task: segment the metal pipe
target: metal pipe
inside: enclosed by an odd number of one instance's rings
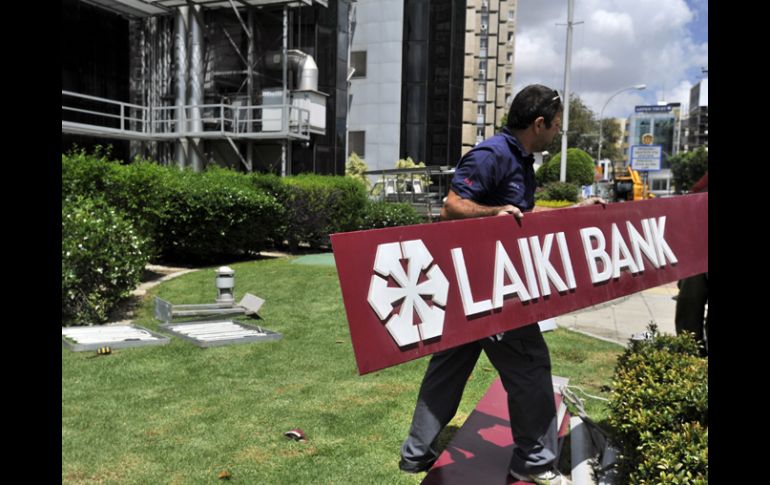
[[[283,11],[282,49],[282,132],[288,133],[289,122],[288,117],[288,110],[287,106],[288,102],[287,90],[288,74],[287,70],[288,64],[287,54],[288,46],[288,7],[284,4]],[[287,176],[287,140],[284,140],[282,144],[281,177]]]
[[[203,84],[204,80],[203,51],[203,30],[201,8],[198,4],[190,8],[189,24],[190,28],[190,88],[188,94],[188,104],[191,105],[190,112],[191,123],[190,130],[194,132],[203,132],[202,113],[200,106],[203,102]],[[189,163],[195,173],[201,171],[203,161],[198,152],[203,153],[202,140],[198,138],[192,141],[197,145],[197,149],[190,152]]]
[[[296,49],[286,50],[285,56],[274,51],[266,54],[265,60],[268,67],[273,67],[278,66],[282,59],[286,59],[288,66],[296,69],[297,85],[297,90],[309,90],[318,91],[318,68],[312,56]]]
[[[594,456],[595,452],[591,443],[590,433],[580,417],[575,416],[570,418],[571,453],[571,462],[572,466],[571,477],[573,485],[597,485],[593,478],[591,468],[589,461]]]
[[[186,123],[185,110],[187,86],[187,47],[186,43],[187,33],[187,18],[189,14],[188,7],[179,7],[176,12],[174,47],[175,62],[176,68],[176,97],[175,101],[176,111],[176,131],[179,135],[179,139],[176,144],[176,158],[177,164],[180,169],[185,167],[187,163],[187,140],[182,137],[186,130]]]
[[[567,38],[566,42],[565,63],[563,101],[564,106],[562,120],[561,160],[560,161],[560,182],[566,182],[567,154],[567,136],[569,124],[569,107],[570,99],[569,99],[571,59],[572,32],[573,26],[573,8],[574,0],[568,0]]]
[[[247,56],[247,84],[248,106],[252,106],[255,100],[254,95],[253,68],[256,56],[255,47],[255,39],[250,35]],[[246,153],[247,169],[250,173],[253,169],[253,141],[247,141]],[[255,8],[249,8],[247,17],[249,30],[254,33],[255,25]],[[252,123],[249,123],[246,128],[247,132],[251,132],[253,128]]]

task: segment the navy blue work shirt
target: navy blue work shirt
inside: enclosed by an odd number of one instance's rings
[[[451,182],[452,189],[459,196],[485,206],[500,206],[511,204],[523,211],[531,211],[534,207],[534,195],[536,184],[533,164],[534,156],[526,151],[520,143],[512,134],[506,126],[501,132],[478,144],[461,158]]]

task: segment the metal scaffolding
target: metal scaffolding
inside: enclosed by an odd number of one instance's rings
[[[317,91],[317,68],[306,53],[288,50],[289,27],[287,23],[289,8],[319,4],[326,7],[329,2],[314,0],[291,1],[248,0],[85,0],[90,3],[128,18],[131,74],[130,103],[62,90],[62,133],[105,138],[131,140],[131,154],[154,158],[161,162],[200,170],[211,160],[222,159],[233,160],[249,172],[254,168],[255,143],[270,141],[281,145],[282,174],[291,173],[290,154],[292,141],[309,141],[312,133],[325,134],[325,110],[325,94]],[[260,26],[281,33],[275,37],[260,32]],[[289,67],[297,84],[290,87]],[[284,8],[278,9],[264,10],[266,6]]]

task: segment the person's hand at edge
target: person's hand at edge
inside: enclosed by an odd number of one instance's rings
[[[508,204],[509,205],[502,206],[497,214],[499,216],[512,215],[518,219],[523,219],[523,212],[518,208],[512,205]]]

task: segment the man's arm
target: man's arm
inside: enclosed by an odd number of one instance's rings
[[[524,217],[522,211],[513,205],[495,206],[494,207],[481,205],[469,199],[463,199],[451,189],[450,189],[440,215],[441,220],[446,220],[503,215],[513,215],[518,218]]]

